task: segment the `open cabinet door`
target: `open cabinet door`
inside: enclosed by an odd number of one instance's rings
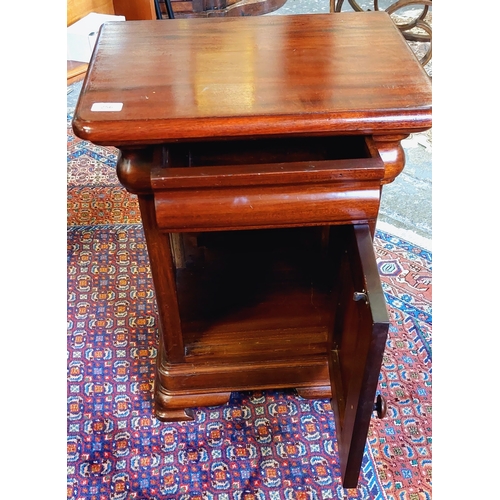
[[[338,274],[337,279],[340,284],[335,309],[333,332],[329,349],[329,366],[332,391],[332,406],[335,416],[336,430],[344,488],[356,488],[371,418],[373,412],[378,380],[388,331],[389,322],[384,295],[381,287],[369,225],[355,225],[336,228],[331,234]]]

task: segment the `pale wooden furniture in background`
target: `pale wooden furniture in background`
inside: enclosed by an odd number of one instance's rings
[[[67,0],[67,26],[69,26],[92,12],[103,14],[118,15],[123,15],[128,20],[151,20],[156,19],[154,0]],[[89,64],[77,61],[67,61],[67,83],[68,85],[84,78],[88,65]]]
[[[67,0],[67,26],[71,25],[92,12],[115,15],[113,0]]]

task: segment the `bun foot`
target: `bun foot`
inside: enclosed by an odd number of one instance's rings
[[[194,414],[193,409],[189,408],[177,409],[170,409],[156,408],[155,413],[157,419],[163,422],[171,422],[190,421],[194,421]]]
[[[219,406],[228,403],[232,392],[216,393],[192,393],[188,394],[171,392],[163,388],[159,379],[157,377],[155,388],[155,415],[160,421],[167,422],[190,421],[195,420],[194,408],[201,407]]]

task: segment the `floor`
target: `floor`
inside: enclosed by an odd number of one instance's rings
[[[406,239],[427,249],[431,250],[432,228],[432,130],[419,134],[414,134],[403,142],[406,158],[406,165],[404,170],[393,183],[384,186],[380,210],[378,227]],[[284,6],[276,11],[266,15],[282,15],[329,12],[329,0],[288,0]],[[68,90],[68,107],[75,106],[82,83],[78,82],[71,85]],[[358,1],[359,5],[366,9],[373,8],[373,1]],[[388,0],[379,2],[381,8],[386,7],[393,2]],[[432,67],[430,62],[426,67],[427,73],[432,74]],[[352,10],[346,0],[343,10]]]

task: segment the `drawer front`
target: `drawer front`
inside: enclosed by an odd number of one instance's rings
[[[266,163],[199,166],[188,168],[170,167],[152,169],[151,183],[154,194],[156,217],[159,228],[169,232],[267,228],[348,223],[361,223],[376,219],[379,207],[382,180],[384,176],[384,165],[375,148],[367,147],[361,152],[365,157],[344,159],[322,159]]]

